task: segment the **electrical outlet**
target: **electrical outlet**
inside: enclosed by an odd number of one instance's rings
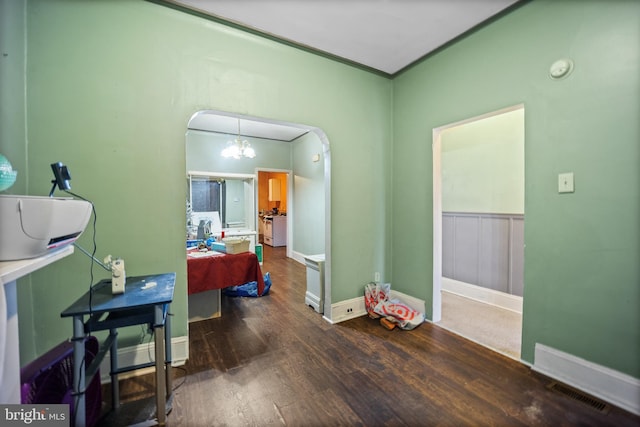
[[[380,280],[380,274],[379,272],[375,272],[374,275],[374,282],[379,282]]]
[[[347,314],[352,313],[353,313],[353,308],[347,308],[346,310]]]

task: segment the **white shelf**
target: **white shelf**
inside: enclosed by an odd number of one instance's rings
[[[14,281],[35,271],[74,253],[74,246],[70,244],[62,248],[54,250],[40,257],[30,259],[11,261],[4,261],[0,262],[0,285]]]
[[[22,260],[0,262],[0,385],[0,404],[21,404],[20,383],[20,367],[18,317],[16,282],[20,278],[74,253],[74,248],[71,244],[62,248],[56,249],[40,257]]]

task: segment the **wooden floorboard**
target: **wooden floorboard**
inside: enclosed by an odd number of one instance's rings
[[[386,330],[367,316],[332,325],[304,303],[306,275],[304,266],[285,257],[285,249],[265,246],[263,273],[269,272],[273,284],[269,295],[261,298],[222,298],[222,317],[189,324],[190,357],[184,367],[173,368],[174,386],[172,409],[166,420],[169,426],[546,426],[640,426],[640,418],[615,407],[603,413],[585,404],[548,389],[549,379],[530,370],[527,366],[429,323],[425,323],[412,331]],[[117,411],[106,411],[99,426],[121,426],[144,420],[154,407],[154,376],[146,375],[120,381],[122,407]],[[108,386],[104,386],[104,396],[109,396]]]

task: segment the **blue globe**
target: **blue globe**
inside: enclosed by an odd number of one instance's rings
[[[3,191],[11,187],[14,183],[17,175],[17,171],[14,171],[11,164],[7,158],[0,153],[0,191]]]

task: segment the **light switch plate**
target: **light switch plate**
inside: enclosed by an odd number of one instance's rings
[[[560,173],[558,176],[558,193],[574,193],[574,173]]]

